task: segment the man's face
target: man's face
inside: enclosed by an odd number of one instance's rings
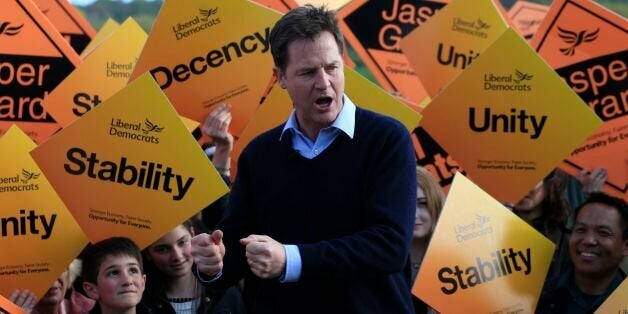
[[[52,305],[56,305],[60,303],[63,299],[66,291],[68,287],[68,272],[67,270],[62,273],[48,290],[44,296],[43,296],[39,302],[39,304]]]
[[[284,71],[276,67],[274,71],[282,88],[287,90],[293,102],[300,128],[311,138],[317,136],[320,130],[330,126],[336,118],[343,105],[342,97],[344,92],[344,83],[343,60],[332,34],[326,31],[320,34],[313,39],[298,39],[289,44],[288,49],[289,62]]]
[[[145,286],[146,277],[142,273],[137,260],[129,256],[124,255],[120,256],[107,256],[102,263],[99,269],[96,284],[84,282],[84,287],[89,297],[98,301],[102,310],[106,309],[110,312],[123,312],[135,307],[140,302]]]
[[[621,217],[619,212],[615,209],[607,205],[598,203],[592,203],[584,206],[578,214],[569,243],[570,255],[572,259],[576,272],[587,276],[606,275],[616,272],[624,256],[628,255],[628,240],[623,240],[622,236]]]

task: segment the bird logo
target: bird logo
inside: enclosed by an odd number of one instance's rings
[[[573,56],[575,52],[575,48],[579,46],[584,43],[591,42],[597,39],[599,34],[599,28],[589,33],[585,29],[577,33],[576,32],[565,29],[558,26],[558,36],[566,43],[571,45],[566,48],[560,48],[559,50],[566,56]]]
[[[474,27],[478,30],[486,29],[490,28],[490,25],[487,23],[483,21],[479,18],[478,18],[476,23],[474,23]]]
[[[515,69],[515,74],[516,78],[512,80],[516,83],[519,84],[520,84],[521,81],[531,80],[534,76],[520,71],[517,69]]]
[[[202,17],[201,20],[206,21],[207,21],[210,16],[216,14],[218,9],[218,8],[211,9],[211,8],[206,10],[204,9],[199,9],[199,11]]]
[[[11,22],[4,22],[0,23],[0,35],[13,36],[19,34],[24,24],[22,24],[18,26],[11,26]]]
[[[22,173],[23,179],[20,180],[25,184],[27,184],[29,180],[33,179],[37,179],[40,175],[39,173],[31,172],[28,171],[24,169],[22,169]]]
[[[148,134],[151,132],[155,132],[157,133],[161,132],[164,128],[159,126],[160,125],[154,124],[150,121],[151,120],[145,119],[144,125],[146,127],[142,128],[142,130],[143,133]]]

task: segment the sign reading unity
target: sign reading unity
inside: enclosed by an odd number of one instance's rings
[[[83,60],[87,58],[87,56],[91,54],[91,52],[107,38],[116,30],[120,27],[120,24],[113,19],[109,18],[102,26],[96,34],[85,48],[81,53],[80,56]]]
[[[576,148],[562,165],[564,170],[574,175],[584,169],[589,171],[597,167],[605,167],[608,172],[608,178],[604,187],[606,192],[628,200],[628,83],[626,85],[628,52],[628,21],[616,14],[591,1],[573,0],[556,0],[553,4],[533,41],[532,45],[537,51],[600,118],[605,122],[599,129]]]
[[[346,82],[345,93],[356,106],[383,114],[394,118],[401,122],[410,133],[416,127],[421,119],[421,115],[353,70],[345,66],[344,71]],[[258,135],[285,122],[288,118],[293,108],[292,103],[287,91],[276,85],[272,89],[243,132],[241,138],[235,143],[232,155],[232,176],[235,177],[237,166],[237,161],[240,154],[250,141]]]
[[[428,101],[428,96],[421,82],[410,65],[406,56],[401,51],[401,39],[416,28],[421,28],[423,24],[445,5],[445,3],[434,1],[411,0],[378,1],[354,0],[339,12],[340,25],[346,38],[379,83],[385,90],[398,92],[404,97],[419,105]]]
[[[172,103],[180,115],[202,122],[213,108],[222,103],[228,103],[232,105],[231,113],[233,117],[230,131],[237,138],[259,104],[259,98],[266,86],[273,67],[273,61],[270,55],[269,36],[271,28],[279,18],[280,14],[261,5],[244,0],[219,1],[195,0],[183,1],[167,0],[163,5],[131,77],[132,80],[146,71],[150,72]]]
[[[41,143],[57,130],[59,126],[43,108],[42,102],[59,83],[80,64],[81,60],[74,51],[38,8],[29,0],[11,0],[3,2],[0,12],[0,137],[15,123],[36,142]]]
[[[553,243],[461,174],[457,174],[452,185],[412,290],[413,294],[441,313],[461,313],[471,311],[477,313],[533,313],[546,277],[555,247]]]
[[[66,0],[33,0],[39,8],[61,34],[70,44],[77,54],[80,54],[89,43],[96,33],[89,23],[78,11],[72,4]]]
[[[423,110],[424,117],[421,124],[460,164],[471,178],[484,190],[496,198],[505,201],[516,202],[562,161],[578,144],[601,124],[600,120],[562,80],[530,47],[514,30],[509,29]]]
[[[509,17],[513,23],[512,24],[516,29],[526,40],[530,41],[538,29],[549,9],[548,6],[523,0],[519,0],[512,6],[508,12]]]
[[[53,283],[87,244],[87,238],[49,182],[47,177],[28,153],[37,145],[15,125],[0,139],[0,182],[0,247],[2,251],[0,258],[0,294],[8,298],[15,289],[27,290],[39,297],[43,296]]]
[[[430,97],[434,97],[444,89],[447,84],[465,69],[492,43],[506,30],[507,26],[506,22],[492,0],[478,0],[474,1],[458,0],[450,3],[424,25],[413,31],[401,40],[402,49]]]
[[[91,241],[95,242],[114,236],[123,236],[131,238],[142,248],[147,246],[177,225],[189,218],[226,193],[228,189],[198,144],[185,127],[166,97],[149,74],[145,74],[51,138],[31,153],[36,160]]]
[[[126,85],[138,57],[145,43],[147,36],[140,26],[130,17],[110,36],[99,45],[88,58],[57,87],[45,100],[43,105],[46,110],[61,126],[65,127],[89,111],[103,102]]]

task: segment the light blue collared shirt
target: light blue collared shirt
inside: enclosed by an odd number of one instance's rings
[[[279,140],[281,140],[286,132],[292,132],[292,148],[297,151],[300,155],[308,159],[312,159],[319,155],[332,144],[342,131],[352,139],[354,134],[355,126],[355,116],[356,106],[346,95],[343,98],[343,106],[337,117],[330,126],[321,130],[314,142],[309,138],[300,130],[294,109],[286,123]],[[282,283],[295,282],[299,280],[302,268],[302,262],[299,249],[297,245],[284,245],[286,257],[286,268],[284,274],[279,278]]]

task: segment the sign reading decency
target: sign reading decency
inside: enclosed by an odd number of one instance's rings
[[[420,269],[411,292],[440,313],[462,313],[471,311],[477,313],[534,313],[554,251],[555,245],[532,227],[498,202],[459,172],[455,177]]]
[[[145,247],[182,222],[189,218],[226,193],[228,189],[198,144],[190,134],[162,91],[148,73],[139,78],[35,149],[32,154],[89,238],[93,242],[115,236],[125,236],[131,238],[141,247]]]
[[[74,51],[38,8],[29,0],[4,0],[0,12],[0,137],[15,123],[36,142],[41,143],[60,127],[44,109],[41,103],[60,82],[80,64],[81,60]]]
[[[405,98],[419,105],[430,100],[421,82],[408,62],[407,57],[401,51],[401,39],[414,29],[419,28],[446,4],[435,1],[411,0],[377,1],[354,0],[339,12],[340,24],[346,38],[375,77],[380,85],[386,90],[398,92]]]
[[[546,60],[567,83],[604,122],[599,129],[576,148],[561,166],[568,173],[575,175],[584,170],[590,171],[597,167],[604,167],[608,172],[608,178],[604,187],[605,192],[628,200],[628,83],[626,85],[628,52],[628,20],[602,7],[593,1],[571,0],[556,0],[552,5],[532,44],[540,55]]]
[[[87,238],[49,182],[47,176],[34,161],[29,152],[36,147],[35,143],[15,125],[0,140],[0,211],[0,247],[2,252],[0,259],[0,294],[8,298],[16,289],[27,290],[41,298],[60,275],[87,244]]]
[[[473,1],[457,0],[449,4],[423,26],[416,29],[401,40],[401,48],[431,98],[435,97],[439,93],[458,75],[465,69],[492,43],[506,30],[507,26],[506,22],[492,0],[477,0]]]
[[[424,118],[421,124],[460,164],[474,182],[494,197],[503,201],[516,202],[562,161],[577,145],[600,125],[601,121],[563,81],[530,47],[514,30],[509,29],[462,73],[423,110]]]
[[[237,138],[259,104],[259,98],[266,86],[273,67],[273,61],[270,55],[269,36],[271,28],[279,18],[280,14],[261,5],[244,0],[219,1],[215,0],[191,0],[185,1],[167,0],[163,5],[131,77],[132,80],[146,71],[150,72],[172,103],[180,115],[202,122],[213,108],[221,103],[228,103],[232,105],[231,113],[233,117],[230,131]]]

